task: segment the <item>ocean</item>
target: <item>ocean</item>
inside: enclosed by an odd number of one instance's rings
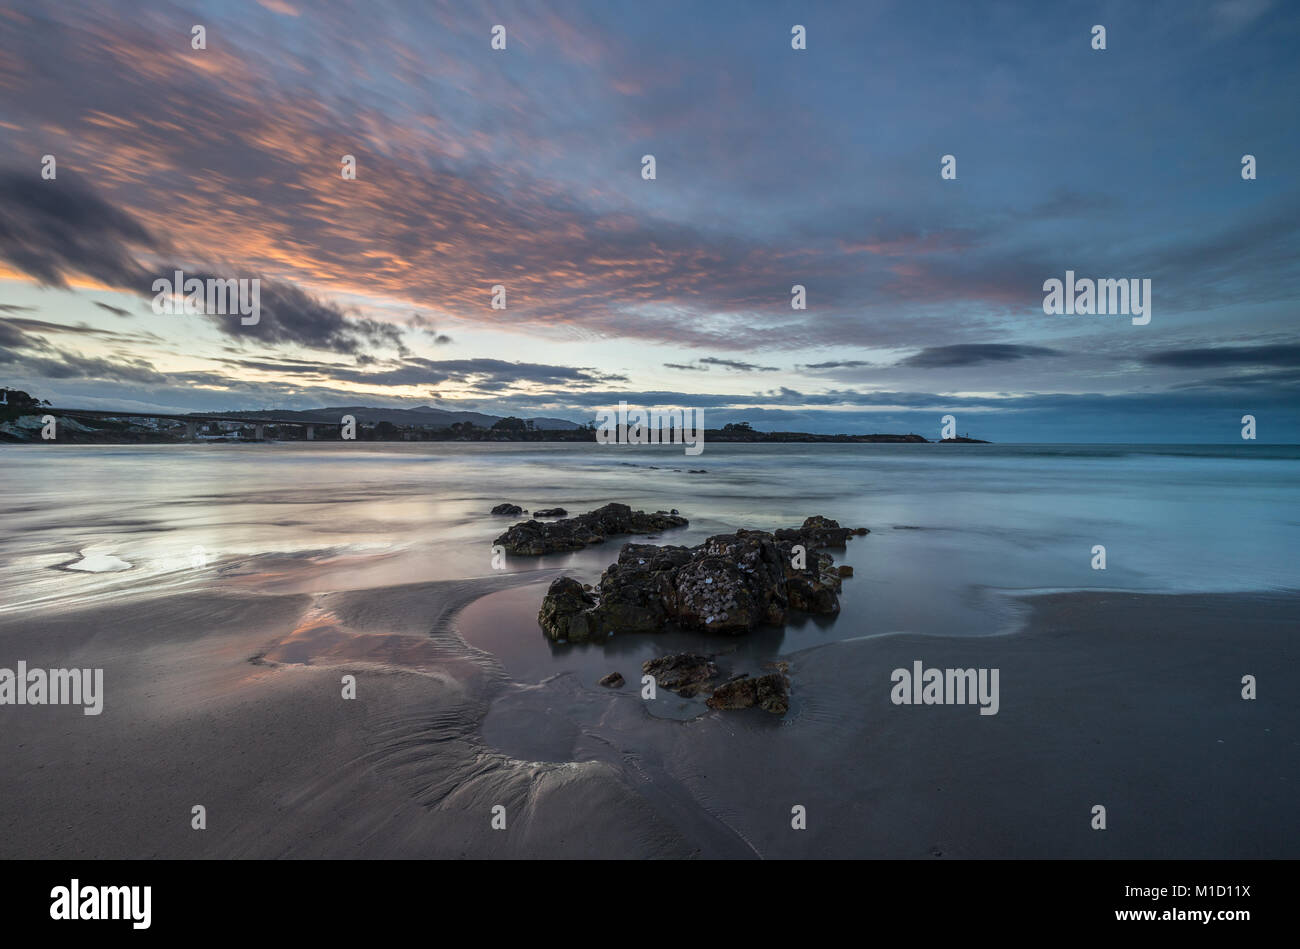
[[[492,540],[514,520],[487,514],[501,500],[530,509],[560,505],[573,514],[617,500],[645,510],[678,509],[692,522],[663,541],[686,544],[741,527],[775,529],[818,513],[873,533],[852,543],[848,561],[859,573],[845,594],[870,591],[871,610],[883,628],[952,633],[989,631],[971,612],[980,591],[1111,589],[1163,592],[1294,591],[1300,584],[1300,446],[712,444],[698,457],[685,457],[679,447],[506,443],[279,445],[0,446],[6,489],[0,502],[0,609],[12,610],[195,582],[197,564],[210,583],[259,576],[266,591],[322,591],[491,574]],[[507,560],[511,572],[571,563],[588,572],[615,559],[614,542],[570,557]],[[1105,569],[1093,569],[1097,545],[1105,547]]]

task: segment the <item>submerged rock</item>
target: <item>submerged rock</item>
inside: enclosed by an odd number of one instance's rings
[[[561,507],[533,510],[533,518],[542,517],[563,517],[567,515],[567,511]]]
[[[617,688],[622,686],[625,682],[624,677],[619,673],[615,671],[610,673],[603,677],[598,682],[599,685],[609,688]]]
[[[523,508],[517,505],[509,503],[501,503],[492,508],[491,513],[493,515],[517,516],[527,513]]]
[[[587,513],[551,522],[532,520],[515,524],[495,540],[495,544],[503,546],[509,554],[538,556],[550,553],[579,550],[588,545],[602,543],[609,536],[633,534],[647,534],[689,524],[686,518],[660,511],[652,514],[633,510],[626,504],[612,503]]]
[[[732,634],[742,634],[762,625],[783,625],[789,609],[832,615],[838,612],[841,575],[830,556],[817,548],[843,544],[854,532],[824,517],[807,518],[803,527],[769,532],[744,530],[731,534],[715,535],[696,547],[625,543],[616,562],[606,569],[595,589],[588,593],[575,581],[568,582],[587,598],[578,600],[569,585],[557,589],[558,579],[548,592],[538,619],[548,638],[575,641],[601,640],[616,632],[653,632],[673,623],[685,628]],[[795,556],[795,546],[803,546],[803,555]]]
[[[722,710],[748,708],[757,706],[770,713],[785,714],[789,707],[788,692],[789,680],[780,670],[754,678],[744,675],[729,681],[714,691],[705,703],[709,708]]]
[[[643,673],[654,676],[657,687],[667,689],[687,698],[697,695],[718,675],[717,667],[708,657],[689,653],[677,653],[645,661],[642,667]]]

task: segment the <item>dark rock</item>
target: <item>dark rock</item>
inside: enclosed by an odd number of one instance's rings
[[[782,671],[777,671],[754,678],[744,675],[729,681],[714,691],[706,703],[709,708],[722,710],[748,708],[756,706],[770,713],[781,715],[786,713],[789,707],[788,694],[789,681]]]
[[[731,634],[745,633],[761,625],[784,625],[789,608],[831,616],[838,612],[842,571],[820,547],[844,544],[851,531],[826,518],[808,518],[803,527],[770,533],[742,529],[733,534],[715,535],[696,547],[626,544],[585,602],[576,601],[569,586],[546,596],[563,600],[550,610],[543,603],[542,627],[550,639],[603,639],[613,632],[653,632],[672,622],[684,628]],[[800,568],[795,566],[794,546],[804,547]]]
[[[706,705],[710,708],[719,710],[751,708],[757,703],[757,690],[755,681],[746,674],[730,680],[714,691],[706,701]]]
[[[856,533],[855,529],[841,528],[836,521],[819,515],[806,518],[802,526],[797,529],[778,529],[774,535],[780,540],[786,539],[809,546],[843,548],[848,538]]]
[[[533,510],[533,518],[542,517],[563,517],[567,515],[567,511],[561,507]]]
[[[785,714],[789,708],[789,700],[788,696],[789,680],[783,674],[774,672],[759,677],[755,680],[757,695],[757,703],[760,708],[769,713],[781,715]]]
[[[517,505],[508,503],[497,504],[491,511],[491,514],[496,515],[517,516],[527,513],[523,508]]]
[[[566,640],[573,642],[585,642],[594,637],[593,632],[596,627],[587,611],[596,604],[595,598],[584,590],[579,582],[567,577],[560,577],[551,583],[538,616],[539,623],[553,641]]]
[[[601,543],[609,536],[633,534],[647,534],[689,524],[686,518],[664,512],[649,514],[642,511],[633,511],[627,504],[612,503],[591,512],[551,522],[541,522],[534,519],[514,525],[495,540],[495,544],[503,546],[509,554],[538,556],[550,553],[578,550],[588,545]]]
[[[612,672],[599,680],[598,684],[608,688],[617,688],[622,686],[625,682],[623,676],[617,672]]]
[[[684,697],[693,697],[706,688],[710,681],[718,675],[717,667],[708,657],[689,653],[678,653],[644,661],[642,668],[643,673],[653,676],[658,687],[673,691]]]
[[[838,576],[841,578],[851,578],[854,574],[852,566],[846,565],[840,565],[837,569]]]

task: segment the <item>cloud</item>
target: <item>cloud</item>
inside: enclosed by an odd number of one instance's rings
[[[70,276],[83,275],[113,287],[142,288],[145,284],[144,272],[132,253],[131,247],[155,245],[152,236],[135,218],[98,197],[67,175],[53,181],[42,180],[35,172],[0,171],[0,259],[42,285],[65,288]]]
[[[119,317],[128,317],[132,315],[129,310],[103,303],[99,301],[92,301],[96,306]]]
[[[24,321],[0,320],[0,366],[7,367],[8,373],[24,378],[41,378],[50,380],[73,379],[95,379],[152,386],[173,383],[173,378],[157,371],[146,359],[118,357],[112,360],[60,350],[46,340],[30,333],[16,323],[38,324],[42,321]]]
[[[122,333],[91,326],[83,322],[73,325],[52,322],[22,317],[0,317],[0,326],[6,325],[20,329],[25,333],[68,335],[83,337],[90,337],[120,343],[156,343],[161,341],[160,337],[150,333]],[[36,337],[30,336],[29,340],[33,345]]]
[[[211,314],[207,317],[221,332],[234,339],[244,341],[251,339],[264,344],[295,344],[310,348],[348,354],[358,354],[367,346],[390,346],[404,353],[401,327],[369,319],[349,318],[342,307],[318,297],[292,284],[270,281],[260,281],[260,319],[256,324],[244,325],[238,316]]]
[[[717,366],[731,370],[744,372],[755,371],[772,372],[779,371],[778,367],[759,365],[741,361],[724,359],[713,357],[702,357],[698,362],[708,366]]]
[[[737,360],[732,360],[713,357],[702,357],[694,364],[664,363],[665,368],[689,371],[709,371],[710,367],[717,366],[734,372],[749,372],[753,371],[774,372],[779,371],[779,367],[764,366]]]
[[[817,363],[807,364],[797,367],[803,370],[812,370],[816,371],[846,368],[858,368],[867,367],[873,364],[866,361],[854,360],[846,361],[830,361]]]
[[[1300,366],[1300,344],[1269,344],[1253,346],[1231,346],[1160,351],[1143,356],[1141,361],[1147,365],[1180,368],[1196,368],[1242,366],[1276,366],[1289,367]]]
[[[135,251],[159,251],[151,235],[131,215],[116,208],[82,186],[59,179],[50,183],[14,171],[0,175],[0,258],[43,285],[66,288],[71,278],[82,276],[151,297],[153,280],[183,267],[146,268],[135,258]],[[343,308],[285,281],[260,279],[260,320],[247,326],[236,316],[210,314],[206,316],[223,333],[237,340],[276,345],[290,344],[347,354],[359,354],[367,346],[390,347],[405,355],[401,327],[371,319],[350,318]],[[125,310],[94,301],[97,306],[119,315],[130,315]],[[189,272],[188,276],[206,280],[215,275]]]
[[[418,312],[411,315],[408,325],[419,330],[436,345],[445,345],[453,342],[451,337],[437,331],[432,320]]]
[[[452,360],[433,360],[417,357],[392,360],[367,360],[361,369],[343,364],[287,359],[266,360],[232,359],[222,362],[232,367],[298,376],[308,376],[336,382],[349,382],[377,387],[395,387],[433,385],[450,382],[491,395],[516,386],[561,385],[575,392],[626,380],[625,376],[589,368],[506,361],[488,358]]]
[[[901,361],[896,365],[914,368],[946,368],[976,365],[985,363],[1011,361],[1041,356],[1050,357],[1063,355],[1059,351],[1039,346],[1011,344],[956,344],[947,346],[929,347]]]

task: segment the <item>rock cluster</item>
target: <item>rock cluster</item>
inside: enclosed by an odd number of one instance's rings
[[[651,514],[641,511],[634,511],[626,504],[610,503],[594,511],[551,522],[532,520],[515,524],[495,540],[494,544],[503,546],[508,554],[538,556],[551,553],[579,550],[588,545],[602,543],[609,536],[652,533],[689,524],[687,518],[661,511]]]
[[[715,688],[714,681],[718,675],[718,668],[709,657],[688,653],[678,653],[643,662],[643,673],[654,676],[657,686],[674,692],[688,698],[712,691],[705,704],[710,708],[724,710],[741,709],[757,706],[770,713],[782,715],[789,710],[787,663],[781,662],[774,665],[776,671],[756,677],[743,674],[733,677]]]
[[[589,591],[572,578],[560,577],[551,584],[539,613],[539,623],[549,639],[573,642],[602,641],[614,633],[653,632],[672,622],[683,628],[730,634],[745,633],[763,624],[784,625],[788,609],[823,614],[838,613],[841,577],[825,547],[843,547],[850,535],[867,533],[865,529],[842,528],[834,521],[818,516],[806,518],[802,527],[769,532],[745,530],[714,536],[694,547],[625,543],[616,562],[606,569],[595,589]],[[535,521],[511,529],[533,526]]]
[[[492,515],[518,516],[528,512],[524,509],[517,505],[509,503],[502,503],[493,507],[491,511]]]

